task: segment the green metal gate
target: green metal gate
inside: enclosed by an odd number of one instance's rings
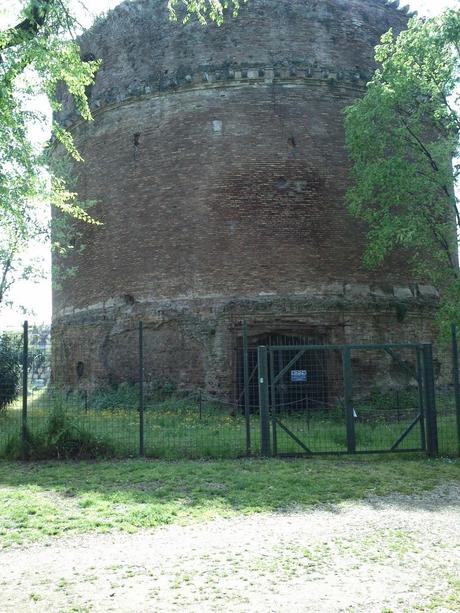
[[[432,349],[431,344],[398,344],[336,345],[275,345],[258,347],[258,372],[261,454],[278,456],[426,451],[430,455],[437,455],[437,432]]]

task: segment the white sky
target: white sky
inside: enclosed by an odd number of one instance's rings
[[[49,323],[51,319],[51,283],[49,271],[50,265],[49,249],[44,245],[35,247],[32,254],[44,259],[45,267],[48,272],[47,278],[35,283],[31,282],[21,282],[16,285],[11,296],[16,306],[11,310],[0,311],[0,330],[11,327],[18,327],[25,317],[19,306],[26,307],[28,320],[37,323]],[[80,21],[86,28],[96,16],[118,5],[121,0],[73,0]],[[417,11],[422,15],[432,16],[439,13],[446,8],[459,6],[460,0],[401,0],[400,5],[409,4],[411,9]],[[0,29],[16,22],[19,7],[23,4],[17,0],[2,0],[0,11]],[[84,10],[81,5],[85,3],[89,10]]]

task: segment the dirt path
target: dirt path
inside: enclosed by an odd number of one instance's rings
[[[449,484],[419,497],[397,495],[302,512],[292,509],[285,513],[256,515],[187,526],[175,526],[132,534],[84,535],[0,553],[0,611],[93,612],[215,611],[266,612],[359,611],[368,612],[430,610],[439,611],[460,610],[459,578],[460,560],[460,485]]]

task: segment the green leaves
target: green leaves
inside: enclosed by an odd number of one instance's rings
[[[460,10],[449,10],[435,19],[411,19],[408,28],[396,38],[391,30],[383,36],[375,54],[379,66],[368,85],[366,94],[345,111],[346,144],[352,161],[352,185],[347,194],[349,211],[368,223],[368,242],[364,260],[368,266],[376,266],[394,251],[405,251],[418,278],[431,282],[444,289],[442,296],[445,301],[456,300],[456,292],[449,291],[459,278],[457,237],[460,224],[458,204],[454,191],[454,183],[459,171],[458,165],[452,166],[452,159],[458,155],[460,124],[457,101],[459,76]],[[460,302],[455,307],[460,312]]]
[[[247,0],[167,0],[168,8],[170,13],[171,19],[176,20],[178,19],[177,7],[183,8],[181,13],[182,21],[185,23],[192,18],[196,18],[201,24],[205,25],[209,21],[213,21],[219,25],[223,24],[225,11],[229,11],[233,16],[237,15],[241,5]]]
[[[0,32],[0,226],[7,229],[0,238],[0,278],[7,279],[0,289],[0,307],[8,289],[21,268],[21,253],[32,239],[50,233],[48,209],[50,203],[71,218],[94,224],[85,204],[78,203],[76,194],[67,188],[62,176],[52,170],[41,148],[31,142],[31,133],[47,130],[47,120],[34,112],[37,98],[46,96],[53,112],[60,110],[60,104],[56,96],[56,88],[63,84],[72,97],[77,111],[83,120],[92,121],[91,113],[86,93],[88,87],[93,83],[100,64],[98,60],[82,61],[79,46],[73,39],[77,24],[69,9],[70,0],[24,0],[16,25]],[[184,22],[193,17],[203,24],[209,21],[222,24],[226,10],[234,16],[246,0],[160,0],[166,2],[173,19],[181,18]],[[62,146],[71,159],[79,163],[84,162],[75,146],[71,133],[57,122],[52,122],[53,140]],[[65,231],[52,241],[61,253],[70,249],[63,244]]]
[[[16,26],[0,33],[1,60],[0,65],[0,224],[2,228],[0,244],[0,305],[5,303],[7,293],[15,279],[25,275],[28,268],[21,255],[32,240],[49,235],[49,205],[53,204],[69,216],[88,222],[94,221],[84,208],[77,203],[76,195],[67,189],[64,180],[53,172],[43,151],[43,145],[32,141],[31,133],[46,132],[48,119],[35,111],[37,99],[47,97],[53,111],[60,109],[55,93],[58,86],[63,83],[72,96],[77,111],[84,120],[92,120],[85,89],[93,83],[100,61],[82,61],[79,47],[68,35],[74,24],[66,3],[56,0],[32,0],[24,6],[23,19]],[[53,137],[75,161],[83,161],[73,142],[71,133],[55,121],[52,125]]]

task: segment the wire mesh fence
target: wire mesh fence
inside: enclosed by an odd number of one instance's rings
[[[310,346],[292,348],[285,346],[271,347],[269,351],[270,411],[272,423],[272,449],[275,454],[360,453],[399,451],[424,451],[426,447],[425,421],[430,403],[426,402],[423,366],[431,361],[422,355],[422,348],[416,345],[336,346]]]
[[[352,354],[353,368],[353,401],[357,451],[373,451],[377,450],[394,451],[416,451],[425,449],[425,440],[424,399],[422,363],[419,347],[410,346],[400,346],[395,349],[389,346],[381,349],[367,350],[353,349]]]
[[[444,386],[437,389],[436,398],[437,424],[439,454],[445,456],[460,456],[460,434],[458,431],[458,421],[455,400],[455,392],[452,386]]]
[[[346,439],[345,412],[343,400],[344,384],[343,380],[342,357],[340,351],[317,347],[313,349],[270,349],[269,374],[271,385],[271,412],[273,447],[275,453],[282,455],[303,452],[307,453],[346,452],[347,448]]]
[[[460,387],[459,364],[457,332],[456,326],[452,325],[451,332],[451,349],[450,353],[451,361],[451,373],[446,385],[439,385],[436,390],[437,433],[438,437],[439,454],[449,456],[460,456]]]
[[[84,457],[89,455],[130,456],[145,455],[149,457],[171,459],[213,457],[238,457],[246,454],[246,424],[240,408],[229,402],[212,398],[200,392],[176,392],[163,397],[154,392],[145,391],[143,415],[139,411],[139,385],[126,385],[112,392],[102,391],[75,393],[52,387],[40,393],[30,393],[27,422],[29,431],[35,435],[49,437],[62,437],[61,456]],[[253,440],[256,440],[256,423],[252,423]],[[73,446],[82,441],[82,447],[78,450]],[[57,448],[60,441],[56,438]]]
[[[21,398],[16,401],[0,415],[0,456],[18,458],[23,456],[35,459],[58,458],[80,458],[110,456],[117,457],[132,457],[140,455],[155,458],[177,459],[182,458],[230,458],[248,455],[246,435],[246,421],[241,407],[224,400],[212,398],[200,393],[175,393],[164,399],[146,396],[143,418],[143,436],[141,440],[141,418],[137,403],[132,401],[138,394],[138,387],[130,387],[130,399],[121,406],[100,392],[80,394],[71,394],[59,388],[50,387],[45,390],[28,392],[27,433],[24,440],[22,433],[23,416]],[[250,418],[252,448],[248,453],[258,454],[258,417],[253,414]]]
[[[328,453],[366,453],[388,451],[426,451],[429,439],[441,455],[459,454],[459,418],[458,357],[452,344],[452,379],[436,387],[436,412],[434,419],[427,414],[428,404],[434,404],[427,396],[426,377],[421,345],[327,346],[322,338],[298,335],[295,339],[279,334],[262,339],[267,343],[266,373],[261,371],[260,346],[243,338],[236,355],[234,392],[221,397],[196,386],[190,389],[150,375],[142,326],[131,334],[135,350],[130,352],[111,351],[111,365],[118,376],[102,385],[85,385],[86,346],[80,349],[81,359],[75,360],[67,374],[65,369],[56,370],[56,360],[64,361],[69,353],[69,341],[44,328],[25,328],[24,332],[6,330],[0,337],[0,457],[41,459],[50,458],[130,457],[142,455],[154,458],[232,458],[263,455],[309,455]],[[263,397],[262,378],[267,380],[267,398]],[[431,427],[431,439],[426,430]]]

